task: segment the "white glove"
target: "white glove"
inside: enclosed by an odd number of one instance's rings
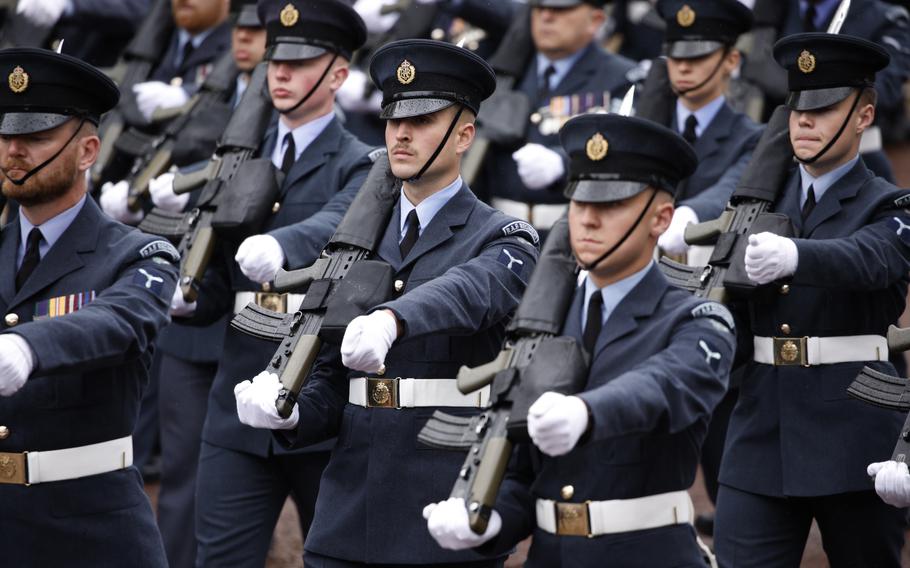
[[[285,256],[279,242],[273,237],[269,235],[255,235],[245,239],[238,248],[235,259],[244,275],[252,281],[260,284],[269,282],[273,280],[277,272],[284,264]]]
[[[134,225],[141,221],[144,215],[142,210],[133,212],[128,209],[127,201],[129,190],[129,183],[123,180],[116,183],[108,182],[102,185],[101,194],[99,201],[102,209],[108,216],[123,223]]]
[[[795,243],[790,239],[779,236],[769,232],[764,232],[749,237],[749,242],[745,254],[745,267],[747,275],[750,279],[759,284],[765,284],[794,274],[797,268],[798,260],[798,251]]]
[[[170,308],[170,313],[172,316],[183,317],[188,317],[193,315],[197,308],[197,302],[187,303],[178,284],[171,301]]]
[[[171,172],[167,172],[153,179],[149,183],[149,191],[153,204],[157,207],[166,211],[175,212],[179,212],[183,211],[191,195],[187,192],[179,195],[174,192],[174,185],[175,173]]]
[[[188,101],[189,97],[187,93],[182,87],[172,85],[159,81],[150,81],[137,84],[133,86],[133,91],[136,96],[136,100],[138,108],[147,121],[151,121],[154,111],[158,108],[169,108],[182,106]]]
[[[426,5],[429,4],[436,4],[440,2],[442,0],[416,0],[417,3]]]
[[[519,176],[527,188],[533,190],[543,189],[551,185],[563,176],[565,172],[565,167],[562,157],[556,152],[542,145],[529,143],[512,154],[512,158],[516,162]]]
[[[342,361],[345,367],[354,370],[372,373],[376,373],[383,367],[386,355],[397,336],[397,320],[393,315],[383,309],[367,315],[354,318],[346,328],[341,345]]]
[[[11,396],[23,387],[34,368],[34,355],[28,343],[20,336],[13,334],[2,334],[0,338],[0,396]]]
[[[16,9],[17,13],[25,17],[32,23],[37,26],[46,28],[51,27],[58,21],[63,14],[70,0],[19,0]]]
[[[348,77],[337,92],[336,99],[341,107],[345,110],[353,112],[377,112],[380,110],[382,97],[381,91],[377,90],[369,97],[365,97],[368,88],[371,83],[368,77],[364,72],[357,69],[351,69]]]
[[[529,408],[527,420],[529,434],[536,446],[544,453],[550,456],[558,456],[568,453],[575,445],[588,426],[588,412],[587,405],[578,397],[565,395],[553,392],[545,392]]]
[[[423,510],[423,516],[427,521],[429,531],[440,547],[450,550],[463,550],[479,546],[493,538],[500,532],[502,523],[500,515],[494,510],[491,515],[487,528],[483,535],[478,535],[470,528],[468,515],[464,500],[460,498],[450,498],[438,503],[427,505]]]
[[[867,468],[868,475],[875,478],[875,489],[880,498],[886,503],[895,507],[902,508],[910,506],[910,474],[906,463],[900,462],[891,461],[872,463]]]
[[[368,32],[372,34],[381,34],[392,28],[402,14],[396,10],[385,15],[381,14],[381,10],[385,5],[393,3],[389,0],[357,0],[353,7],[362,18]]]
[[[660,248],[667,253],[673,255],[683,254],[687,251],[688,246],[684,238],[685,227],[690,224],[697,224],[699,221],[698,217],[694,210],[687,206],[681,206],[676,208],[671,222],[668,228],[659,238],[658,243]]]
[[[278,430],[295,428],[299,420],[299,406],[295,405],[291,414],[288,418],[280,418],[275,404],[282,386],[276,374],[263,371],[253,378],[252,382],[247,380],[237,384],[234,389],[238,416],[241,423],[256,428]]]

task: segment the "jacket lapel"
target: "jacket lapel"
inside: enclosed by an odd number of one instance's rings
[[[10,305],[15,295],[15,277],[17,270],[16,258],[18,249],[20,242],[20,224],[18,214],[4,229],[2,233],[2,241],[0,241],[0,264],[3,268],[0,278],[0,296],[6,306]]]
[[[78,253],[93,251],[96,246],[100,227],[104,222],[100,210],[92,198],[87,198],[80,212],[69,226],[38,264],[35,270],[19,291],[14,296],[11,305],[18,305],[69,273],[85,265]]]
[[[342,134],[337,118],[333,118],[323,132],[318,135],[302,153],[299,159],[295,162],[282,185],[281,194],[285,195],[289,189],[299,180],[317,168],[327,163],[325,157],[338,151]]]
[[[585,292],[584,279],[581,284],[576,288],[571,305],[568,311],[568,316],[563,328],[561,335],[573,337],[579,341],[579,344],[583,344],[583,334],[581,322]]]
[[[566,74],[558,85],[556,85],[552,92],[552,96],[562,96],[574,94],[584,90],[585,86],[589,84],[591,76],[598,71],[597,52],[593,43],[584,49],[585,50],[583,54],[575,63]]]
[[[646,275],[627,295],[619,304],[607,320],[595,345],[593,360],[609,345],[615,342],[638,327],[638,319],[653,314],[657,304],[668,288],[668,284],[656,264],[652,264]]]
[[[721,147],[721,143],[729,137],[731,125],[735,117],[733,111],[725,102],[703,133],[696,141],[695,149],[700,163],[704,161],[717,152]]]
[[[400,270],[401,260],[399,244],[400,236],[400,222],[401,214],[400,203],[396,202],[390,219],[382,240],[380,243],[378,253],[379,257],[387,261],[396,271]]]
[[[798,168],[789,178],[783,194],[775,211],[787,215],[793,223],[796,235],[802,235],[802,223],[800,202],[801,190],[801,178]]]
[[[454,233],[451,228],[464,225],[477,200],[465,183],[461,188],[442,208],[434,217],[428,226],[420,236],[412,249],[403,261],[401,269],[413,263],[423,255],[437,247],[452,237]]]
[[[842,209],[842,202],[855,197],[861,187],[872,175],[866,168],[861,158],[856,164],[826,191],[806,220],[802,233],[804,237],[809,237],[816,227],[835,215]]]

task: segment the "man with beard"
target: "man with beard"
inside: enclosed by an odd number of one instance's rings
[[[0,67],[8,78],[0,93],[0,161],[4,195],[20,203],[19,217],[4,228],[0,242],[0,313],[4,314],[0,336],[0,543],[4,566],[110,565],[166,566],[162,545],[138,471],[132,465],[132,433],[147,375],[155,333],[168,322],[167,306],[176,284],[177,251],[166,241],[137,232],[105,217],[86,193],[86,173],[97,158],[100,142],[95,130],[101,114],[117,104],[118,89],[104,74],[74,58],[39,49],[0,50]]]

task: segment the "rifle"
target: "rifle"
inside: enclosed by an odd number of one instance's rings
[[[847,389],[848,394],[864,402],[888,409],[908,413],[907,417],[899,435],[891,459],[900,462],[910,462],[910,380],[889,375],[865,366]],[[902,352],[910,350],[910,328],[900,328],[890,325],[887,335],[889,351],[896,352]]]
[[[157,109],[152,117],[154,122],[170,121],[160,135],[155,136],[144,133],[133,127],[115,142],[115,148],[125,154],[135,156],[135,160],[130,173],[127,179],[129,183],[128,206],[130,211],[139,211],[148,195],[150,181],[165,172],[175,161],[174,151],[182,135],[185,135],[189,126],[202,118],[207,120],[211,119],[213,109],[221,109],[229,114],[230,109],[225,108],[233,92],[233,87],[239,72],[236,67],[231,53],[226,53],[221,57],[196,94],[185,104],[176,108]]]
[[[794,155],[789,139],[789,109],[781,105],[775,109],[726,209],[718,219],[686,227],[685,239],[688,244],[716,246],[706,267],[690,267],[662,257],[658,265],[670,282],[701,297],[727,303],[731,294],[746,297],[758,288],[745,274],[744,258],[749,236],[767,231],[784,237],[793,236],[792,224],[786,215],[768,212],[786,181]],[[850,0],[842,0],[827,31],[836,34],[840,31],[850,6]]]
[[[169,39],[174,28],[174,24],[171,9],[171,0],[158,0],[143,21],[134,38],[126,48],[112,74],[123,77],[118,84],[121,93],[131,93],[133,86],[146,80],[167,48]],[[131,116],[139,111],[127,109],[127,105],[135,105],[131,97],[123,97],[117,107],[103,116],[99,126],[99,135],[102,141],[97,161],[91,168],[92,182],[96,187],[101,183],[104,171],[112,161],[114,154],[114,143],[124,131],[127,113]]]
[[[282,417],[290,416],[300,391],[305,384],[323,342],[339,344],[350,320],[391,297],[394,272],[389,264],[370,259],[381,240],[399,195],[397,180],[393,176],[387,155],[383,154],[376,160],[363,185],[318,260],[308,268],[288,272],[280,269],[275,278],[273,289],[278,292],[305,291],[306,296],[297,313],[285,315],[273,312],[251,303],[232,319],[231,326],[244,333],[263,339],[280,342],[280,346],[265,370],[278,374],[282,387],[275,406]]]
[[[478,130],[474,142],[464,158],[462,168],[462,177],[468,185],[472,185],[477,178],[492,144],[507,147],[517,146],[525,140],[528,122],[531,111],[531,102],[526,95],[515,90],[516,84],[525,71],[534,50],[530,32],[530,7],[524,6],[515,8],[520,11],[514,17],[513,22],[496,51],[490,59],[490,64],[496,72],[496,91],[482,106],[477,120]]]
[[[195,207],[187,213],[175,213],[153,209],[139,225],[140,230],[165,237],[180,244],[178,248],[181,254],[180,287],[186,301],[191,302],[198,297],[198,288],[213,253],[217,235],[229,239],[238,239],[257,231],[269,214],[280,187],[276,169],[269,158],[253,159],[271,120],[273,108],[267,89],[267,63],[260,63],[255,69],[247,89],[219,141],[217,150],[207,166],[192,176],[193,184],[175,180],[175,192],[184,193],[204,183]]]
[[[564,216],[552,228],[526,291],[507,332],[504,347],[495,360],[475,368],[461,367],[457,377],[459,391],[469,393],[492,383],[490,402],[482,414],[470,418],[451,416],[436,410],[417,437],[421,442],[440,449],[469,451],[451,492],[451,497],[463,498],[468,510],[470,526],[476,534],[485,532],[515,442],[529,442],[526,419],[529,407],[545,392],[552,391],[568,394],[579,392],[586,382],[589,364],[587,356],[573,337],[557,337],[565,320],[577,283],[577,265],[571,253],[567,220]]]

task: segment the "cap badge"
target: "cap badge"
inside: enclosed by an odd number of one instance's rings
[[[403,85],[407,85],[413,82],[416,77],[416,69],[409,61],[405,60],[399,65],[397,72],[397,80]]]
[[[587,141],[586,148],[587,157],[592,161],[599,161],[607,156],[609,148],[609,144],[608,142],[601,133],[596,133]]]
[[[807,74],[811,73],[815,70],[816,66],[816,59],[814,55],[807,50],[803,50],[798,59],[798,65],[799,69],[802,73]]]
[[[9,88],[15,93],[22,93],[29,87],[29,76],[21,66],[16,66],[8,78]]]
[[[682,27],[688,28],[694,24],[696,17],[696,13],[688,4],[684,4],[677,13],[677,20],[678,24]]]
[[[294,5],[289,2],[282,10],[280,13],[280,21],[283,26],[288,27],[292,27],[298,22],[300,14]]]

